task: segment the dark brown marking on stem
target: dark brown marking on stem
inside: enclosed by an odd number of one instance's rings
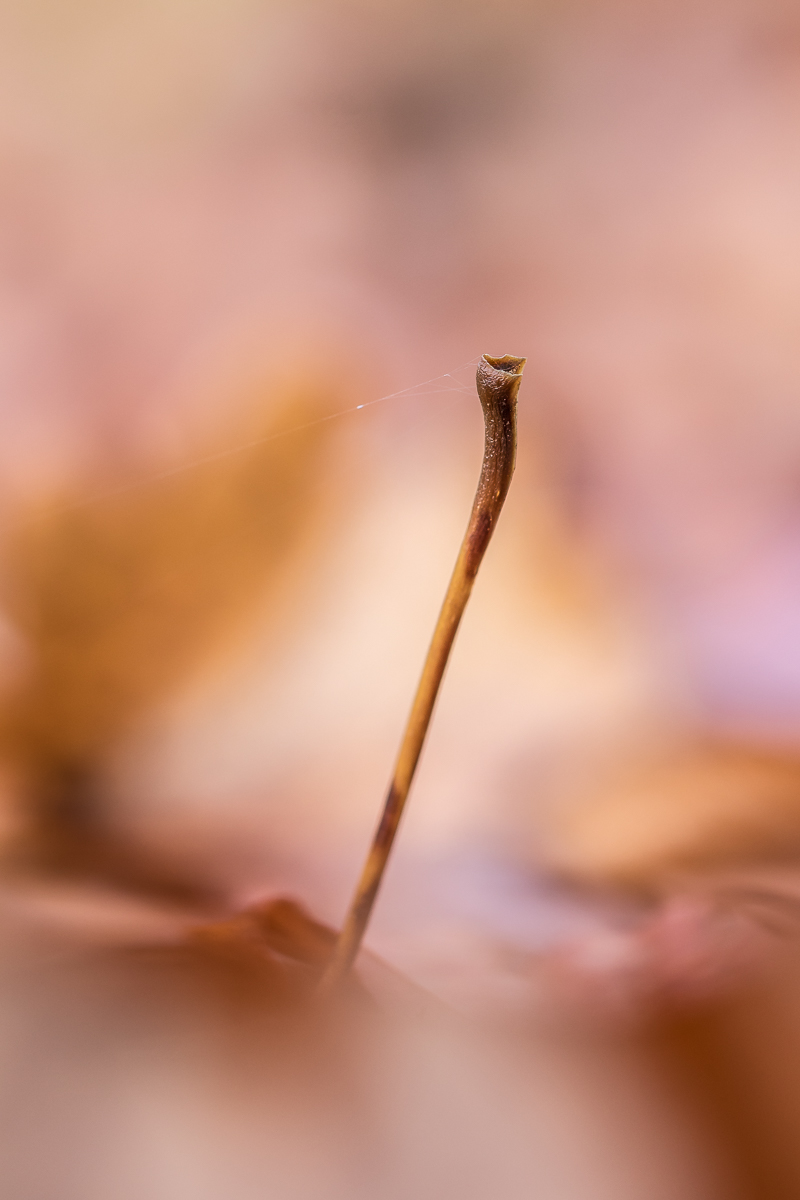
[[[516,402],[525,359],[507,355],[497,358],[483,355],[475,378],[485,420],[485,445],[482,466],[470,519],[436,626],[403,737],[383,812],[337,944],[320,986],[325,993],[331,990],[346,975],[358,952],[376,898],[419,758],[449,655],[476,576],[510,486],[516,458]]]
[[[486,548],[490,539],[493,527],[491,517],[488,512],[482,512],[476,518],[474,530],[470,533],[465,560],[465,571],[470,578],[474,579],[476,575]]]

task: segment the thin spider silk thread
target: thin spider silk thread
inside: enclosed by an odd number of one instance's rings
[[[49,509],[42,513],[40,519],[51,518],[62,513],[81,509],[138,489],[182,474],[196,468],[216,462],[244,451],[355,413],[385,402],[406,397],[444,394],[450,392],[472,396],[475,386],[462,384],[453,377],[458,373],[476,365],[480,358],[474,358],[448,372],[398,391],[331,414],[272,433],[205,456],[201,456],[172,468],[144,476],[115,488],[107,489],[53,510]],[[446,387],[432,387],[437,381],[449,379],[456,386]],[[431,391],[420,391],[424,388],[431,388]]]

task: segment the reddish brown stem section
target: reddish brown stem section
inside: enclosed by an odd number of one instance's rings
[[[345,976],[357,955],[379,889],[422,748],[450,652],[475,579],[510,486],[516,458],[516,401],[525,359],[507,355],[497,358],[484,355],[478,368],[476,382],[485,422],[485,446],[482,467],[470,519],[433,635],[400,748],[383,813],[333,955],[320,984],[323,991],[331,990]]]

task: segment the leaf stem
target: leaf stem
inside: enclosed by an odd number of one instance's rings
[[[470,519],[441,609],[406,726],[384,809],[335,949],[319,986],[324,994],[332,990],[347,973],[360,949],[419,759],[452,645],[481,563],[510,486],[516,458],[516,401],[525,359],[507,355],[497,358],[483,355],[475,377],[485,423],[485,445],[482,467]]]

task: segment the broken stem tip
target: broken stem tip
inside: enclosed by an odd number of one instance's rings
[[[476,576],[510,486],[516,458],[516,402],[525,359],[507,355],[497,358],[484,355],[477,370],[476,382],[485,422],[485,445],[482,467],[470,519],[441,609],[406,726],[384,809],[335,949],[319,988],[327,994],[347,973],[357,955],[378,892],[421,751],[449,655]]]

